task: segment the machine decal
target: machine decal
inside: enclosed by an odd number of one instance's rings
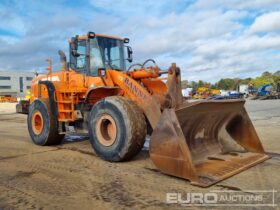
[[[141,97],[143,100],[146,99],[146,95],[136,86],[138,85],[133,84],[133,82],[128,79],[130,78],[126,77],[124,81],[124,84],[128,87],[129,91],[137,97]]]

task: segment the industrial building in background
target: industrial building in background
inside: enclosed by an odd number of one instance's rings
[[[24,98],[27,92],[30,88],[31,82],[35,75],[34,72],[30,72],[10,71],[0,71],[0,102],[16,101],[17,99],[18,98]]]

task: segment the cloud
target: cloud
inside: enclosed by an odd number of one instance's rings
[[[213,82],[222,77],[253,77],[264,71],[280,69],[280,48],[279,17],[280,5],[277,0],[252,0],[248,1],[240,0],[225,1],[219,0],[212,1],[206,0],[177,0],[171,1],[165,0],[159,1],[151,0],[136,1],[122,0],[115,2],[107,0],[79,0],[70,2],[65,0],[49,1],[44,0],[40,1],[28,0],[24,1],[16,0],[2,0],[0,4],[0,69],[27,70],[25,71],[43,70],[46,65],[45,58],[50,57],[54,58],[55,69],[59,66],[57,50],[62,48],[68,55],[68,39],[77,34],[84,34],[89,31],[123,37],[129,37],[134,51],[134,62],[140,62],[153,57],[161,68],[166,69],[172,62],[176,62],[181,68],[184,79],[193,80],[203,79]]]
[[[99,12],[109,12],[106,14],[110,14],[112,15],[121,17],[126,16],[128,19],[132,14],[132,16],[139,15],[143,16],[148,15],[146,16],[154,15],[152,16],[159,15],[163,15],[172,11],[175,12],[179,12],[184,8],[190,5],[193,1],[187,0],[188,1],[182,0],[174,0],[171,2],[168,0],[164,0],[158,1],[152,0],[133,1],[129,0],[120,0],[116,2],[109,0],[90,0],[91,5],[99,9]]]
[[[2,6],[2,8],[0,3],[0,5],[0,20],[1,18],[0,24],[0,28],[9,32],[9,35],[15,36],[19,36],[23,34],[26,31],[25,24],[22,18],[14,11],[10,8]]]
[[[262,12],[265,11],[273,9],[279,9],[280,5],[279,4],[279,0],[246,0],[248,1],[240,0],[233,0],[225,2],[224,0],[217,0],[213,1],[205,0],[197,0],[191,7],[192,9],[201,10],[207,10],[216,8],[227,9],[249,10],[257,10]]]
[[[266,32],[271,32],[276,31],[280,29],[280,11],[278,12],[273,12],[264,14],[256,18],[255,22],[252,25],[249,30],[251,33]]]

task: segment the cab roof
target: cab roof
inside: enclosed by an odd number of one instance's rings
[[[106,35],[102,34],[95,34],[95,36],[100,37],[112,38],[113,39],[124,40],[124,39],[119,37]],[[88,39],[88,35],[79,35],[78,38],[78,40],[81,40]]]

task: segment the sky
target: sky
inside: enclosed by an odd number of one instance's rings
[[[173,61],[181,68],[183,80],[204,80],[210,82],[215,82],[222,78],[238,78],[255,77],[266,71],[275,71],[280,69],[280,0],[170,0],[120,0],[116,1],[110,0],[75,0],[71,1],[63,0],[0,0],[0,70],[32,71],[43,72],[47,65],[46,58],[52,57],[55,68],[59,68],[58,49],[64,50],[68,56],[68,39],[78,34],[85,34],[89,31],[104,34],[130,38],[130,45],[133,49],[134,62],[143,62],[149,58],[154,58],[161,69],[167,69]]]

